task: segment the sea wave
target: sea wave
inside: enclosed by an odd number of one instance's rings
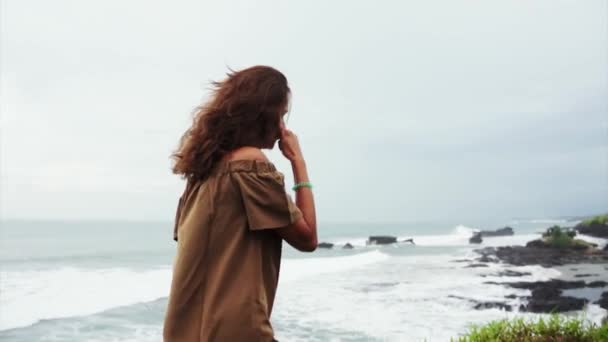
[[[389,255],[377,250],[347,256],[325,257],[297,259],[283,259],[281,270],[281,282],[287,282],[306,277],[329,273],[334,273],[345,272],[350,270],[356,268],[383,261],[391,257]]]
[[[404,235],[396,237],[398,241],[403,241],[409,239],[413,239],[415,245],[429,247],[456,246],[470,246],[469,240],[474,233],[479,231],[479,229],[462,225],[458,225],[447,234],[423,235]],[[529,241],[538,238],[541,234],[515,234],[517,235],[505,236],[487,237],[483,239],[481,246],[495,246],[518,245],[524,245]],[[349,243],[355,247],[368,247],[367,242],[368,237],[342,237],[328,241],[336,245],[341,246]]]
[[[172,272],[170,266],[140,271],[124,268],[113,268],[93,269],[69,267],[57,268],[59,269],[18,271],[0,271],[0,294],[0,330],[29,326],[42,320],[89,315],[115,308],[156,300],[168,296],[170,289]],[[385,260],[390,256],[379,251],[370,251],[348,256],[326,257],[299,259],[282,259],[281,282],[287,282],[309,276],[313,276],[325,273],[338,273]]]
[[[170,289],[171,271],[168,267],[144,271],[137,271],[124,268],[98,269],[82,269],[70,267],[56,269],[36,271],[4,271],[0,273],[1,280],[0,285],[0,308],[0,330],[26,326],[33,324],[41,320],[93,314],[102,311],[115,307],[150,301],[166,296]]]

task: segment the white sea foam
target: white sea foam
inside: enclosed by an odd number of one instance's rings
[[[279,288],[273,319],[278,325],[278,340],[301,341],[322,341],[356,336],[362,340],[368,339],[388,341],[418,340],[437,341],[447,341],[465,331],[469,323],[479,324],[493,320],[514,317],[535,318],[541,315],[518,312],[518,306],[524,302],[520,299],[506,299],[506,295],[529,296],[529,290],[517,289],[499,285],[484,284],[489,281],[541,281],[560,276],[560,272],[554,269],[537,266],[510,267],[503,264],[491,264],[486,268],[465,268],[463,264],[451,262],[457,255],[423,255],[392,257],[386,262],[359,267],[346,273],[330,273],[318,278],[301,280]],[[497,309],[474,310],[474,301],[500,301],[512,306],[515,311],[509,312]],[[497,277],[496,273],[508,269],[521,272],[531,272],[530,276],[518,277]],[[598,323],[604,311],[591,308],[586,317]],[[307,336],[307,331],[316,331],[315,337]]]
[[[462,225],[458,225],[453,229],[451,233],[447,234],[439,235],[420,235],[412,236],[408,237],[413,239],[417,246],[418,245],[423,246],[450,246],[469,245],[469,239],[477,229],[469,227]],[[403,237],[402,239],[407,237]]]
[[[405,235],[397,237],[397,241],[403,241],[412,238],[415,244],[419,246],[433,247],[452,246],[471,246],[469,240],[478,229],[462,225],[458,225],[449,234],[421,235]],[[524,245],[529,241],[536,239],[540,237],[540,233],[535,234],[519,234],[508,236],[484,237],[482,244],[474,246],[495,246],[518,245]],[[358,248],[365,247],[377,247],[366,245],[367,238],[357,237],[340,237],[328,241],[338,246],[342,246],[348,243]]]
[[[167,296],[170,290],[171,268],[165,268],[140,272],[122,268],[94,269],[63,268],[54,270],[34,271],[10,271],[0,273],[0,330],[27,326],[44,319],[48,319],[87,315],[103,311],[111,308],[130,305],[141,302],[146,302]],[[288,282],[304,277],[330,273],[339,273],[388,259],[389,256],[377,250],[348,256],[298,259],[284,259],[281,272],[281,282]]]
[[[478,229],[473,228],[462,225],[457,225],[450,234],[442,235],[432,235],[414,236],[413,238],[416,245],[425,246],[471,246],[469,240]],[[524,245],[529,241],[538,238],[541,234],[515,234],[517,235],[489,237],[484,237],[482,243],[474,246],[495,246],[518,245]]]
[[[347,243],[349,243],[355,247],[364,247],[366,246],[367,238],[358,237],[354,237],[348,238],[349,237],[345,237],[341,238],[335,239],[329,241],[339,247],[344,245]]]
[[[61,269],[37,271],[9,271],[0,273],[0,330],[31,325],[39,320],[92,314],[98,312],[115,307],[150,301],[167,295],[170,287],[171,270],[167,268],[139,272],[121,268],[105,269],[91,269],[61,268]]]
[[[598,245],[598,248],[604,248],[608,242],[608,239],[594,237],[582,234],[577,234],[575,239],[580,239],[589,242],[593,243]]]
[[[367,252],[348,256],[328,257],[297,259],[283,259],[281,269],[281,282],[287,282],[306,277],[324,274],[346,272],[356,268],[376,263],[390,258],[390,256],[377,250]]]
[[[454,246],[468,244],[468,240],[476,229],[461,225],[457,225],[451,233],[447,234],[427,235],[409,235],[397,237],[398,241],[401,241],[412,238],[417,245],[428,246]],[[359,236],[357,237],[342,237],[331,240],[327,240],[336,245],[341,246],[349,243],[356,247],[366,247],[368,238]]]

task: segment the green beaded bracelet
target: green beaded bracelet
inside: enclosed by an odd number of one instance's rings
[[[306,187],[312,189],[313,187],[312,183],[308,182],[303,182],[295,184],[292,188],[293,191],[298,190],[300,188]]]

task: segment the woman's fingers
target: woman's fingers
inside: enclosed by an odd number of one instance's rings
[[[296,135],[291,131],[285,128],[281,128],[281,138],[279,142],[279,147],[285,157],[291,160],[301,154],[298,139]]]

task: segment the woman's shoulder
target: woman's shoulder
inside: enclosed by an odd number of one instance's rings
[[[276,170],[274,165],[259,148],[252,147],[242,147],[229,153],[225,158],[223,163],[225,171],[234,172],[242,171],[257,172],[275,172]]]
[[[241,160],[257,160],[266,162],[270,162],[264,153],[263,153],[261,149],[255,147],[245,146],[232,151],[226,156],[228,161]]]

